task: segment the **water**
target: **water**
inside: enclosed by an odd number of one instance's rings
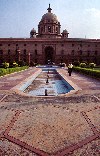
[[[35,80],[31,83],[24,92],[31,95],[36,96],[44,96],[45,94],[45,90],[47,90],[48,97],[49,96],[56,96],[60,94],[65,94],[71,91],[72,90],[74,90],[74,88],[67,82],[57,73],[56,69],[50,68],[43,68],[42,71]]]

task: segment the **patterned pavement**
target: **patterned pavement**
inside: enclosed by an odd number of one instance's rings
[[[47,97],[37,97],[27,96],[23,94],[17,94],[13,89],[14,86],[17,85],[29,77],[33,74],[33,76],[37,68],[31,68],[22,72],[9,75],[5,77],[0,78],[0,156],[61,156],[100,156],[100,82],[94,79],[90,78],[74,73],[69,78],[67,71],[63,69],[61,71],[71,83],[76,85],[81,89],[74,93],[63,96]]]

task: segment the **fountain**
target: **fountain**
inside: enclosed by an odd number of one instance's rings
[[[44,96],[44,92],[45,94],[45,96],[57,96],[55,95],[65,94],[71,91],[72,90],[74,90],[74,88],[67,82],[65,80],[57,71],[55,67],[55,69],[53,68],[43,68],[42,71],[35,79],[32,83],[32,84],[27,87],[24,92],[30,95],[37,96]],[[46,80],[45,78],[46,76]]]

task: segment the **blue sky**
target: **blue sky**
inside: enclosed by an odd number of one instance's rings
[[[52,13],[56,14],[61,25],[61,33],[63,29],[67,29],[69,33],[69,37],[74,38],[100,38],[100,0],[0,0],[0,37],[29,37],[30,29],[35,28],[37,32],[37,30],[39,21],[40,21],[42,17],[47,11],[47,10],[49,3],[51,4],[52,12]]]

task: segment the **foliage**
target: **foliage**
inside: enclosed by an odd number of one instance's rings
[[[18,67],[18,65],[15,61],[13,63],[13,67]]]
[[[92,68],[93,68],[97,65],[94,63],[89,63],[89,67]]]
[[[1,76],[15,72],[18,72],[22,70],[28,69],[28,66],[22,66],[24,67],[19,67],[9,68],[3,69],[5,68],[0,68],[0,76]]]
[[[3,63],[2,64],[5,69],[9,67],[9,63],[5,62]]]
[[[80,65],[78,65],[82,68],[85,68],[86,67],[86,63],[80,63]]]
[[[78,72],[81,73],[91,76],[96,78],[100,78],[100,70],[93,69],[89,68],[86,68],[76,67],[74,65],[73,70]]]
[[[25,62],[22,60],[18,62],[18,65],[21,66],[19,67],[26,66],[26,62]]]
[[[30,62],[30,66],[36,66],[38,64],[32,61]]]
[[[60,63],[59,66],[62,67],[66,67],[66,63]]]
[[[75,66],[79,66],[80,64],[80,62],[78,61],[74,61],[73,64]]]

